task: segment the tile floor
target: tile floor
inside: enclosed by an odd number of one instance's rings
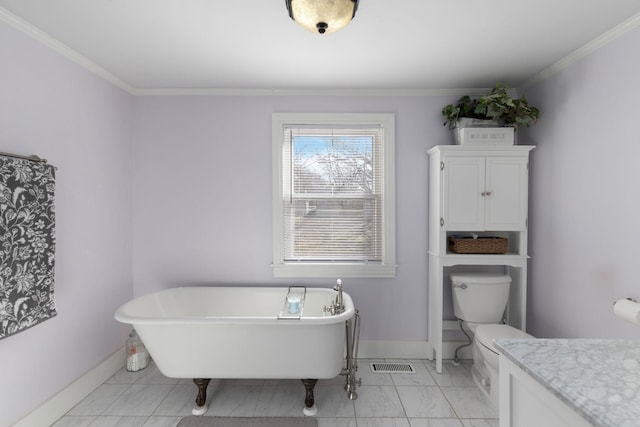
[[[362,386],[357,389],[359,399],[350,401],[343,389],[344,377],[319,381],[315,389],[318,425],[324,427],[498,427],[498,410],[476,387],[471,379],[470,362],[455,366],[445,360],[442,374],[435,373],[433,362],[425,360],[411,361],[417,372],[413,374],[391,374],[371,373],[370,360],[360,360],[358,376],[362,379]],[[182,417],[190,415],[197,392],[196,386],[189,380],[180,380],[164,377],[152,363],[146,369],[134,373],[128,372],[123,368],[55,423],[53,427],[175,427]],[[213,380],[208,387],[207,398],[209,409],[207,416],[303,416],[304,387],[299,380]]]

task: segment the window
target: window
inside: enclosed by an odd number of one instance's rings
[[[273,265],[275,277],[395,277],[395,245],[394,150],[395,118],[393,114],[276,114],[272,116],[273,146]]]

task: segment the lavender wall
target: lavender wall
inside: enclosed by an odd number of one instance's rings
[[[531,168],[530,246],[529,331],[539,337],[640,337],[640,329],[615,317],[612,312],[612,301],[629,296],[640,301],[640,279],[638,273],[640,226],[640,131],[638,125],[638,100],[640,96],[640,63],[637,52],[640,41],[640,28],[635,30],[549,79],[526,91],[534,105],[539,105],[544,113],[542,120],[528,133],[538,147],[534,152]]]
[[[56,277],[56,303],[58,316],[28,330],[0,341],[0,426],[11,425],[103,360],[124,343],[127,329],[113,321],[114,309],[132,295],[131,217],[131,175],[130,142],[132,98],[0,21],[0,151],[41,156],[57,167],[56,216],[57,230]]]
[[[138,295],[173,286],[218,283],[243,284],[300,284],[301,280],[293,281],[273,278],[271,267],[272,253],[271,178],[271,113],[279,112],[391,112],[396,114],[397,275],[396,279],[344,279],[346,290],[352,295],[362,315],[362,338],[368,340],[388,340],[427,341],[427,148],[436,144],[450,143],[451,137],[439,116],[440,109],[451,97],[207,97],[198,97],[158,97],[137,99],[134,135],[134,293]],[[330,287],[335,278],[323,280],[305,280],[301,283]]]

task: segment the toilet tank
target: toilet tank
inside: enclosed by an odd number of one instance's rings
[[[511,279],[510,275],[504,275],[481,273],[453,273],[451,277],[454,313],[456,317],[468,322],[487,323],[496,323],[501,321],[508,301]]]

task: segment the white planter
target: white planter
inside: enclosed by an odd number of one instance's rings
[[[453,128],[455,142],[457,145],[486,146],[510,146],[515,144],[515,129],[511,127],[459,127],[454,129]]]

